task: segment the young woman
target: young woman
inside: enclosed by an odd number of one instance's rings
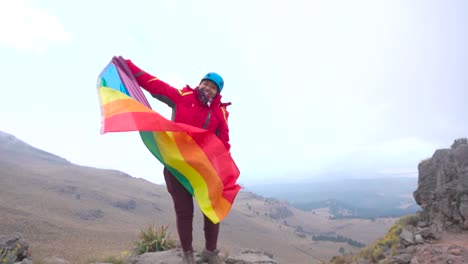
[[[203,128],[214,132],[223,143],[228,151],[230,148],[226,106],[230,104],[222,104],[220,94],[224,86],[223,78],[219,74],[212,72],[205,75],[201,80],[198,86],[194,88],[187,86],[181,90],[175,88],[153,76],[143,71],[129,60],[126,60],[128,65],[140,86],[149,92],[152,96],[165,103],[173,109],[172,120],[175,122],[183,123],[197,127]],[[184,252],[183,257],[183,263],[195,264],[192,242],[192,237],[194,210],[193,197],[171,173],[168,169],[164,168],[164,176],[167,188],[173,199],[176,216],[177,229],[182,248]],[[204,215],[205,248],[202,252],[201,257],[210,264],[215,264],[220,263],[217,246],[217,242],[219,230],[219,224],[214,224]]]

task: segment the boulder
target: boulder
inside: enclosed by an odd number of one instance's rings
[[[272,258],[272,254],[265,252],[254,250],[243,250],[238,254],[233,256],[229,256],[224,263],[229,264],[276,264],[277,262]]]
[[[468,144],[466,138],[455,140],[450,149],[440,149],[435,151],[434,155],[430,158],[421,162],[418,167],[419,174],[418,183],[418,187],[414,194],[415,201],[421,206],[425,215],[432,224],[432,229],[437,232],[441,232],[445,230],[450,230],[454,231],[468,229]]]
[[[25,241],[25,240],[21,238],[21,234],[18,233],[14,235],[0,235],[0,252],[2,256],[8,256],[13,261],[17,261],[17,262],[21,261],[26,258],[30,256],[29,249],[29,243]]]

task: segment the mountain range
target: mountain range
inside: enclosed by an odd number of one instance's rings
[[[287,201],[293,206],[299,209],[306,210],[312,210],[320,208],[328,207],[333,218],[357,218],[370,219],[386,217],[399,217],[413,213],[421,209],[414,200],[412,193],[417,189],[418,182],[417,178],[411,177],[391,177],[387,178],[337,178],[308,181],[300,181],[280,184],[274,183],[267,183],[259,185],[251,185],[247,186],[248,190],[263,196]]]

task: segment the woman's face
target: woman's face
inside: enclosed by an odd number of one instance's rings
[[[216,84],[213,82],[209,80],[202,80],[199,86],[200,90],[204,91],[208,96],[211,100],[212,99],[216,96],[218,92],[218,88]]]

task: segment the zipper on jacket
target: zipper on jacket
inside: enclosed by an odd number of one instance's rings
[[[207,117],[203,126],[203,129],[207,129],[208,125],[210,121],[212,110],[211,108],[208,113]]]

